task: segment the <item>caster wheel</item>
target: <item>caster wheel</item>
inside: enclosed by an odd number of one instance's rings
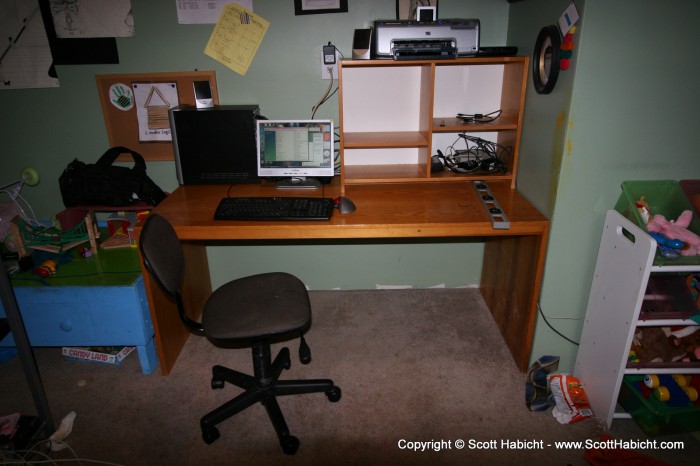
[[[220,389],[224,388],[225,382],[223,379],[218,379],[220,378],[213,377],[211,381],[211,388],[214,389]]]
[[[280,439],[280,444],[285,454],[290,455],[295,454],[299,447],[300,443],[297,437],[292,436],[288,436],[281,440]]]
[[[337,402],[341,399],[341,395],[342,393],[340,387],[334,386],[333,388],[326,392],[326,396],[327,396],[329,401],[333,402]]]
[[[217,428],[215,427],[209,427],[211,428],[203,429],[202,433],[203,439],[206,444],[210,444],[217,440],[220,436],[220,434]]]
[[[31,186],[36,186],[39,182],[40,178],[38,172],[34,169],[28,167],[21,170],[20,176],[26,185]]]

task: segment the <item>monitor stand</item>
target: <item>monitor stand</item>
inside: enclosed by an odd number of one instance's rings
[[[291,178],[287,178],[277,181],[276,186],[277,189],[317,189],[321,187],[320,181],[314,178],[298,177]]]

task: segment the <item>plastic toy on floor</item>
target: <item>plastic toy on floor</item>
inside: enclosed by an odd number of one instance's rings
[[[687,210],[682,212],[676,221],[669,221],[662,215],[657,214],[653,216],[647,225],[647,230],[650,232],[659,233],[669,239],[674,240],[679,240],[685,242],[685,247],[678,250],[681,256],[691,256],[700,254],[700,236],[692,232],[688,228],[693,218],[693,211]]]

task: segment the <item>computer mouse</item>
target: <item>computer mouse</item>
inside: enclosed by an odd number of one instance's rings
[[[356,209],[356,207],[352,200],[344,196],[340,196],[335,199],[336,206],[341,214],[346,214],[354,212]]]

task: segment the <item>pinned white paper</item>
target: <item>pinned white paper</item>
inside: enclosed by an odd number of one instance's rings
[[[558,23],[562,36],[565,36],[574,25],[576,24],[580,17],[574,2],[571,2],[559,19]]]

